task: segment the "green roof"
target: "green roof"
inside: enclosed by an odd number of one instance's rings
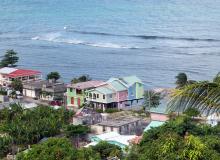
[[[99,87],[94,90],[97,90],[99,92],[103,93],[104,94],[113,94],[114,92],[114,91],[106,87]]]
[[[117,80],[112,80],[114,81],[108,81],[108,85],[109,84],[117,91],[122,91],[127,90],[127,87]]]
[[[158,121],[151,121],[149,125],[144,129],[144,133],[145,132],[152,128],[158,127],[164,124],[166,122]]]
[[[142,83],[142,81],[136,76],[130,76],[126,77],[123,77],[118,79],[120,80],[125,83],[125,84],[129,86],[134,85],[132,84],[139,82],[137,83]]]

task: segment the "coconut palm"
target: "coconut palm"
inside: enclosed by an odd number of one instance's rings
[[[187,75],[184,73],[180,73],[174,78],[176,78],[176,82],[177,88],[183,87],[187,84],[188,80]]]
[[[196,108],[200,110],[202,114],[203,113],[210,114],[208,113],[220,112],[220,74],[217,74],[215,78],[214,78],[212,82],[206,81],[196,82],[192,84],[185,85],[184,87],[176,89],[175,88],[171,94],[171,99],[168,105],[168,110],[171,111],[176,111],[180,112],[184,111],[188,108]]]
[[[144,110],[150,112],[151,107],[152,108],[154,108],[158,107],[159,103],[160,105],[161,95],[159,92],[156,92],[152,90],[147,90],[149,91],[145,91],[144,96],[144,102],[143,104]]]

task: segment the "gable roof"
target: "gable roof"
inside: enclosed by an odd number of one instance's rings
[[[99,87],[94,90],[96,90],[101,93],[106,94],[111,94],[115,93],[115,91],[109,88],[105,87]]]
[[[40,74],[42,73],[39,71],[32,70],[20,69],[15,70],[17,71],[11,72],[11,73],[6,76],[8,76],[13,78],[23,76],[28,76]]]
[[[0,69],[0,74],[5,74],[9,77],[16,78],[14,77],[27,76],[33,75],[40,74],[42,73],[39,71],[33,70],[19,69],[7,67],[4,67]]]
[[[129,76],[120,78],[118,79],[127,85],[130,86],[134,84],[135,83],[142,83],[142,81],[136,76]]]
[[[74,84],[70,84],[66,87],[72,88],[81,89],[87,89],[94,88],[99,85],[105,82],[102,81],[94,80],[92,81],[82,82]]]
[[[107,81],[108,84],[114,88],[114,90],[118,91],[122,91],[127,90],[127,87],[119,81],[118,80],[114,80],[112,81]]]

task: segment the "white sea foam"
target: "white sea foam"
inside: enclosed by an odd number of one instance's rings
[[[107,43],[95,42],[88,42],[76,39],[73,39],[63,38],[61,34],[59,33],[49,33],[49,34],[33,37],[32,40],[36,40],[47,41],[58,43],[65,43],[77,45],[85,45],[94,47],[107,48],[124,49],[137,49],[141,47],[130,46],[118,44],[112,43],[105,42]]]

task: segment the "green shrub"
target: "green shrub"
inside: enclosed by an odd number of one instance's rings
[[[112,113],[119,112],[119,110],[114,108],[109,108],[104,111],[107,113]]]

